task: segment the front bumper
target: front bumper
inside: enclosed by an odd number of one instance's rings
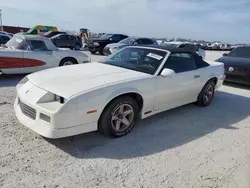
[[[112,53],[109,47],[105,47],[103,51],[104,55],[106,55],[107,56],[112,54]]]
[[[53,124],[53,121],[50,123],[46,122],[43,120],[39,118],[41,112],[42,114],[43,110],[37,107],[33,106],[31,107],[36,110],[36,117],[37,118],[33,119],[25,114],[23,112],[20,107],[20,102],[19,104],[18,99],[17,97],[14,104],[14,108],[16,116],[20,123],[22,124],[33,131],[47,138],[51,138],[53,139],[57,138],[61,138],[80,134],[97,130],[97,122],[88,123],[86,124],[76,125],[72,124],[70,127],[64,128],[54,128],[52,127],[57,127],[59,126]],[[54,114],[50,114],[51,119],[53,120],[53,115]],[[22,101],[24,104],[26,103]]]
[[[246,75],[242,74],[244,75],[236,74],[230,74],[228,73],[227,72],[225,81],[230,82],[239,83],[243,84],[250,85],[250,75]]]

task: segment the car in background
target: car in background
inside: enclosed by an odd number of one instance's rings
[[[220,46],[220,50],[224,51],[228,51],[232,50],[232,48],[230,44],[221,44]]]
[[[82,48],[83,44],[82,45],[82,40],[79,36],[75,35],[63,34],[60,34],[56,35],[50,38],[51,40],[57,47],[62,48],[68,48],[72,49],[79,50]]]
[[[41,25],[37,25],[31,28],[26,32],[22,33],[25,34],[32,35],[43,34],[49,31],[58,31],[58,30],[56,26],[47,26]]]
[[[8,34],[0,33],[0,46],[3,45],[4,45],[13,37]]]
[[[47,37],[45,38],[50,38],[56,35],[61,34],[68,34],[66,32],[58,31],[49,31],[43,34],[37,34],[40,36]]]
[[[224,78],[224,69],[223,64],[214,62],[206,62],[194,52],[183,49],[164,49],[161,47],[153,47],[131,46],[125,48],[110,56],[102,63],[86,63],[88,64],[56,68],[31,74],[26,77],[17,84],[17,96],[14,105],[15,113],[18,119],[21,123],[42,136],[50,138],[58,138],[70,136],[98,130],[106,136],[115,137],[120,137],[126,135],[135,127],[138,117],[143,119],[158,113],[184,105],[195,102],[200,106],[204,107],[209,105],[212,101],[216,90],[222,85]]]
[[[134,46],[138,45],[149,46],[155,46],[159,45],[156,40],[150,38],[136,37],[129,37],[125,39],[120,41],[121,42],[109,44],[105,47],[103,51],[104,55],[108,55],[112,54],[118,50],[119,50],[127,46]]]
[[[56,67],[84,63],[90,62],[90,58],[85,54],[78,51],[58,49],[53,43],[50,39],[33,35],[14,35],[14,37],[9,40],[5,45],[5,46],[0,48],[0,72],[3,74],[26,74],[46,69]]]
[[[214,50],[220,50],[221,44],[222,43],[216,43],[218,42],[214,43],[211,45],[211,49]]]
[[[87,44],[88,48],[88,49],[92,54],[96,54],[94,53],[99,52],[99,54],[104,55],[103,51],[104,51],[105,46],[112,43],[117,43],[122,40],[128,37],[127,35],[121,34],[105,34],[100,37],[100,38],[89,40]]]
[[[226,76],[226,81],[231,82],[240,83],[250,85],[250,46],[240,46],[242,47],[237,47],[232,50],[232,51],[228,53],[224,53],[222,57],[216,60],[218,62],[224,63],[225,70]]]
[[[161,44],[161,46],[165,46],[171,48],[180,48],[190,50],[195,52],[204,59],[205,59],[205,50],[202,49],[200,45],[201,44],[196,44],[189,42],[183,42],[174,41],[170,42],[165,42]]]

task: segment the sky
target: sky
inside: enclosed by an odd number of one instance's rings
[[[232,43],[250,43],[250,0],[91,0],[13,0],[0,0],[0,9],[2,9],[3,25],[10,25],[31,27],[35,25],[51,25],[59,27],[57,28],[79,31],[79,28],[87,28],[94,32],[109,32],[113,33],[117,32],[130,35],[154,37],[178,37],[196,39],[200,39],[212,41],[220,41]]]

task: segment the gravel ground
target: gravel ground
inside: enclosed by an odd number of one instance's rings
[[[194,105],[188,105],[166,112],[157,115],[151,118],[140,121],[137,127],[128,136],[118,139],[107,139],[97,132],[56,140],[51,140],[43,138],[18,123],[13,112],[13,103],[15,96],[15,86],[21,76],[12,76],[0,79],[0,187],[34,188],[38,187],[55,188],[63,188],[102,187],[106,188],[119,187],[140,187],[187,188],[191,187],[198,188],[214,188],[218,187],[227,188],[250,188],[250,143],[249,139],[250,131],[250,88],[239,85],[225,85],[217,92],[212,104],[206,108],[201,108]],[[216,59],[223,52],[208,52],[207,55],[210,60]],[[93,60],[102,59],[97,55],[92,57]]]

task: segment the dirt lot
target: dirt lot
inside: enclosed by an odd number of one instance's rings
[[[250,133],[250,88],[239,85],[225,85],[217,92],[212,105],[206,108],[201,108],[194,105],[189,105],[165,112],[140,122],[138,126],[127,136],[119,139],[107,139],[97,132],[90,133],[64,139],[50,140],[43,138],[18,123],[13,112],[13,103],[15,96],[15,86],[20,77],[0,78],[0,187],[19,188],[33,188],[37,187],[56,188],[62,188],[103,187],[107,188],[116,187],[133,187],[194,188],[214,188],[218,187],[233,188],[250,188],[250,143],[249,139]],[[206,57],[210,60],[216,59],[222,52],[208,52]],[[97,55],[92,57],[93,60],[102,59]]]

